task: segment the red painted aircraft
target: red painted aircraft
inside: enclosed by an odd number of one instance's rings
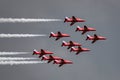
[[[79,46],[77,47],[79,48],[76,48],[72,47],[70,51],[71,53],[72,51],[77,53],[76,54],[77,56],[80,52],[84,52],[89,51],[91,50],[87,48],[83,48]]]
[[[67,50],[68,49],[69,49],[74,46],[81,46],[81,44],[76,42],[71,41],[67,42],[63,41],[61,46],[68,46]]]
[[[77,27],[75,31],[77,32],[78,31],[83,31],[82,34],[84,34],[89,31],[96,31],[96,29],[94,28],[88,27],[85,25],[84,24],[84,28],[82,28],[78,26]]]
[[[65,64],[73,64],[73,62],[68,60],[60,59],[62,60],[55,60],[53,64],[60,64],[59,67],[63,66]]]
[[[52,61],[57,60],[61,60],[61,58],[56,56],[51,56],[53,55],[46,56],[44,55],[41,60],[48,60],[48,64],[49,63]]]
[[[70,26],[72,26],[74,23],[79,22],[85,22],[85,20],[80,18],[76,18],[75,16],[72,16],[72,18],[65,17],[64,23],[67,22],[71,22]]]
[[[86,41],[87,40],[93,40],[92,43],[94,43],[98,40],[106,40],[106,37],[96,35],[95,33],[94,36],[87,35]]]
[[[55,33],[51,32],[49,38],[52,37],[56,37],[56,41],[57,40],[63,37],[70,37],[70,35],[63,33],[62,34],[59,30],[58,33]]]
[[[40,51],[35,50],[33,51],[33,55],[39,55],[39,58],[43,56],[44,55],[49,54],[53,54],[53,52],[41,49]]]

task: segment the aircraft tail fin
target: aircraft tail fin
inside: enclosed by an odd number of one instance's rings
[[[54,37],[54,34],[55,33],[51,32],[49,37],[50,39],[53,35]]]
[[[41,53],[42,53],[46,52],[42,49],[40,49]]]
[[[73,46],[70,51],[71,52],[75,50],[75,48]]]
[[[33,51],[33,56],[37,51],[35,48]]]
[[[48,56],[51,58],[53,58],[53,56],[51,55]]]
[[[78,25],[75,31],[76,31],[76,32],[80,30],[82,28],[79,26]]]
[[[70,18],[66,17],[65,17],[64,23]]]
[[[67,44],[66,41],[62,41],[62,45],[60,46],[63,46]]]
[[[40,58],[44,55],[40,54],[39,57]]]
[[[48,57],[44,55],[43,56],[41,60],[42,62],[42,60],[46,60]]]
[[[87,36],[86,40],[89,40],[87,39],[91,38],[91,36],[87,34]]]
[[[53,64],[56,64],[56,61],[54,60]]]

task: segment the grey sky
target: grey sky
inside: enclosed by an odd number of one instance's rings
[[[55,32],[59,31],[70,34],[72,36],[69,38],[65,38],[58,40],[60,41],[55,42],[53,38],[49,39],[48,37],[30,38],[6,39],[0,39],[0,45],[1,43],[0,51],[20,51],[27,52],[25,51],[32,52],[33,48],[38,49],[43,48],[54,52],[55,54],[56,55],[61,57],[65,59],[71,60],[75,63],[72,65],[66,65],[60,68],[57,67],[57,65],[49,64],[40,64],[12,66],[0,66],[0,76],[1,80],[39,80],[78,80],[119,80],[120,78],[119,73],[120,75],[120,63],[119,44],[120,46],[119,40],[120,42],[119,34],[120,26],[119,28],[120,22],[120,4],[119,6],[120,1],[118,0],[0,0],[0,17],[4,17],[6,18],[10,17],[15,18],[49,18],[64,19],[65,15],[69,17],[74,15],[75,16],[85,19],[87,21],[84,23],[77,23],[73,26],[71,27],[70,28],[69,23],[58,22],[34,23],[14,23],[0,24],[0,33],[4,33],[27,34],[27,33],[32,34],[45,34],[49,35],[51,31]],[[85,41],[86,35],[81,35],[81,33],[77,32],[74,31],[77,25],[82,26],[85,24],[98,30],[97,31],[88,33],[88,34],[93,35],[94,33],[107,37],[107,41],[99,41],[94,44],[91,44],[91,41]],[[61,44],[62,40],[68,41],[71,40],[79,42],[85,47],[89,48],[92,50],[90,52],[81,54],[77,56],[73,53],[71,53],[65,48],[67,47],[61,47]],[[28,55],[19,55],[23,57],[25,56],[30,57],[32,57],[31,53]]]

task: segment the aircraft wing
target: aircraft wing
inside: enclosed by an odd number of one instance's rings
[[[98,40],[95,39],[91,42],[94,43]]]
[[[40,58],[45,54],[40,54],[39,57]]]
[[[42,49],[41,48],[41,53],[45,53],[46,52]]]
[[[58,37],[57,36],[56,41],[60,39],[62,37]]]
[[[74,44],[73,41],[69,41],[69,42],[71,45]]]
[[[49,63],[53,60],[49,60],[48,63]]]
[[[60,67],[64,65],[64,64],[63,63],[58,66]]]
[[[51,55],[48,56],[52,59],[53,59],[53,56]]]
[[[75,16],[72,16],[72,19],[75,20],[76,20]]]
[[[95,33],[94,36],[95,38],[99,38],[98,37]]]
[[[84,29],[87,30],[88,29],[86,25],[84,25]]]
[[[78,55],[80,52],[81,51],[77,51],[76,55]]]
[[[81,33],[84,34],[88,31],[85,30]]]
[[[59,31],[58,30],[58,35],[61,36],[63,34]]]
[[[93,39],[92,43],[95,43],[98,38],[98,37],[95,33],[94,35],[94,41]]]
[[[68,46],[67,50],[68,49],[69,49],[73,46]]]
[[[71,26],[76,22],[71,22],[70,26]]]

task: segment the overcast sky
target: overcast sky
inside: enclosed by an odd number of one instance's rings
[[[0,0],[0,17],[3,18],[9,18],[7,17],[16,18],[49,18],[62,19],[66,16],[70,17],[74,15],[74,16],[82,18],[86,20],[86,22],[84,23],[77,23],[71,27],[70,28],[69,23],[58,22],[28,23],[0,23],[0,33],[6,33],[6,34],[10,33],[19,34],[23,33],[40,34],[44,34],[49,35],[50,31],[55,32],[59,31],[70,34],[72,36],[69,38],[65,38],[58,40],[60,41],[55,41],[54,38],[43,37],[33,38],[13,38],[7,39],[1,38],[0,41],[0,51],[16,51],[31,52],[31,54],[25,55],[18,55],[24,57],[38,57],[36,56],[32,56],[32,50],[35,49],[41,49],[41,48],[49,50],[54,52],[56,56],[57,56],[73,61],[74,65],[64,65],[64,66],[60,68],[56,65],[50,64],[35,64],[11,66],[10,65],[4,66],[0,66],[0,80],[55,80],[120,80],[120,50],[119,52],[120,46],[120,39],[119,35],[120,27],[120,4],[119,6],[120,1],[118,0]],[[92,35],[95,33],[106,37],[107,37],[107,41],[99,41],[94,44],[91,44],[91,41],[85,41],[86,35],[87,34],[83,35],[82,36],[80,32],[75,32],[75,29],[77,25],[81,26],[85,25],[96,28],[97,32],[92,32],[86,33]],[[84,46],[83,47],[89,48],[92,50],[90,52],[81,54],[76,56],[75,53],[71,53],[65,48],[67,47],[61,47],[61,44],[63,40],[67,41],[72,40],[80,43]]]

